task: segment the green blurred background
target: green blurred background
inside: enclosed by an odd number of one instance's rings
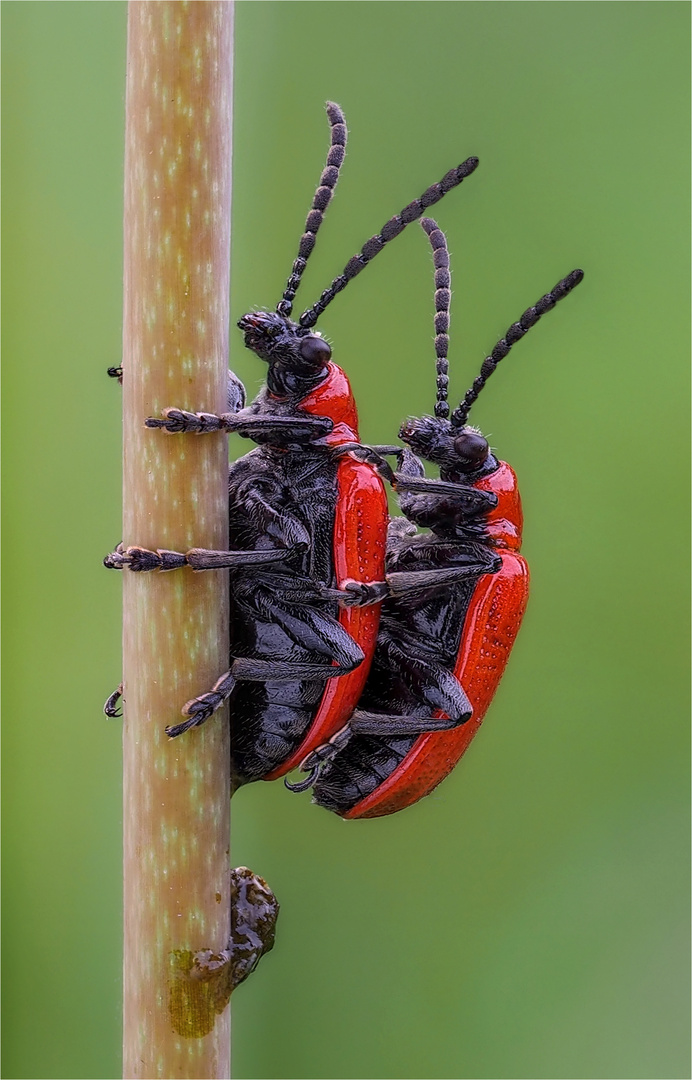
[[[238,4],[232,313],[277,302],[328,144],[323,100],[341,103],[352,131],[346,168],[300,294],[306,307],[383,221],[469,153],[482,158],[477,174],[435,209],[451,245],[455,286],[451,351],[453,395],[462,395],[486,351],[518,314],[577,264],[586,270],[585,284],[518,347],[481,399],[473,417],[521,477],[533,593],[524,628],[484,729],[456,773],[426,801],[392,818],[346,824],[275,784],[244,789],[234,802],[233,858],[269,879],[282,902],[279,945],[233,1002],[235,1078],[673,1078],[689,1076],[687,966],[687,688],[688,4],[673,2],[255,2]],[[103,698],[119,682],[120,579],[103,571],[99,560],[120,538],[120,400],[104,369],[120,360],[122,175],[126,9],[125,3],[3,3],[4,357],[4,1078],[110,1078],[120,1076],[120,730],[100,715]],[[432,407],[431,263],[423,233],[414,225],[334,302],[320,323],[355,385],[365,440],[392,440],[402,418]],[[234,330],[232,363],[254,393],[262,373]]]

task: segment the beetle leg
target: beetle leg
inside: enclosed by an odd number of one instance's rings
[[[305,415],[300,417],[275,417],[255,414],[249,409],[244,409],[237,413],[212,414],[203,412],[195,413],[175,408],[166,408],[161,418],[149,417],[145,420],[146,427],[162,429],[172,434],[183,433],[204,434],[220,430],[236,433],[257,442],[275,443],[279,445],[308,443],[329,434],[333,427],[332,421],[325,417]]]
[[[419,717],[410,715],[399,715],[372,713],[356,710],[351,718],[350,725],[353,734],[386,737],[404,737],[436,731],[449,730],[459,725],[459,721],[445,716],[439,718],[430,716]]]
[[[104,705],[103,710],[105,715],[110,718],[118,718],[122,717],[122,712],[118,705],[123,693],[123,684],[121,683],[113,693],[109,696]]]
[[[309,531],[297,517],[282,510],[276,510],[266,498],[258,491],[239,490],[231,493],[236,502],[242,506],[243,510],[252,520],[259,532],[271,536],[285,548],[299,547],[309,549],[311,540]]]
[[[175,738],[191,728],[202,725],[230,697],[237,682],[241,681],[260,682],[326,681],[327,679],[349,674],[353,669],[353,665],[340,666],[323,663],[305,663],[285,661],[272,661],[242,657],[233,661],[232,668],[218,679],[211,691],[190,700],[183,707],[182,714],[188,718],[180,724],[167,726],[165,730],[168,737]]]
[[[334,457],[339,457],[349,453],[359,461],[372,465],[377,471],[381,477],[393,486],[396,486],[395,473],[379,451],[392,452],[398,453],[399,448],[385,447],[374,447],[356,442],[351,442],[332,447],[331,452]]]
[[[121,570],[125,564],[125,549],[123,544],[121,541],[116,547],[114,551],[108,554],[103,560],[103,565],[107,568]]]
[[[386,445],[373,444],[368,447],[370,449],[380,456],[395,456],[399,459],[401,459],[403,454],[407,451],[407,448],[397,445],[386,444]]]
[[[378,582],[359,582],[351,580],[343,581],[343,588],[337,589],[331,589],[324,587],[321,591],[321,595],[326,599],[334,599],[345,607],[355,607],[368,606],[383,601],[391,592],[386,581]]]
[[[395,571],[385,575],[391,596],[408,596],[420,592],[449,586],[480,574],[497,573],[502,565],[501,558],[489,551],[487,560],[465,565],[431,570],[424,569],[408,571]]]
[[[290,782],[288,778],[284,778],[284,784],[288,790],[297,793],[305,791],[312,787],[317,780],[324,765],[333,759],[339,751],[345,747],[354,733],[349,722],[341,729],[335,733],[329,741],[317,747],[302,760],[299,766],[299,770],[309,774],[304,780],[296,782]]]
[[[471,717],[473,708],[463,688],[455,676],[440,663],[405,651],[385,632],[378,644],[378,650],[386,665],[398,671],[405,683],[420,700],[433,710],[441,710],[457,724],[463,723]]]
[[[497,506],[497,497],[494,493],[482,491],[471,486],[423,477],[416,477],[397,472],[395,478],[397,491],[406,494],[417,494],[436,495],[447,498],[460,499],[464,507],[476,513],[489,512]]]
[[[293,605],[277,602],[276,598],[263,590],[257,601],[257,609],[267,620],[279,624],[294,642],[305,649],[324,655],[342,667],[353,670],[364,660],[364,655],[360,647],[335,618],[308,605]]]
[[[407,715],[398,715],[371,713],[356,709],[347,725],[338,732],[327,742],[318,747],[305,757],[299,767],[300,771],[308,774],[304,780],[291,783],[286,777],[283,784],[294,793],[304,792],[314,786],[324,766],[334,758],[339,751],[343,749],[354,735],[365,735],[385,738],[400,737],[408,737],[431,732],[450,730],[460,723],[445,716],[438,718],[430,716],[418,717]]]
[[[192,412],[175,408],[165,408],[161,418],[149,417],[145,418],[145,425],[149,428],[160,428],[172,434],[185,433],[204,434],[217,431],[228,431],[227,420],[230,425],[233,414],[223,414],[219,415],[203,412]]]
[[[234,415],[228,430],[259,443],[267,443],[280,446],[309,444],[329,434],[333,429],[333,423],[327,416],[314,416],[308,413],[290,416],[282,416],[273,414],[265,415],[253,412],[251,407]]]
[[[304,662],[242,657],[234,659],[231,668],[218,679],[211,691],[187,702],[181,711],[187,718],[183,723],[165,728],[169,737],[175,737],[192,727],[202,725],[229,697],[238,681],[262,682],[285,681],[321,681],[349,674],[363,661],[364,655],[359,646],[334,618],[307,605],[280,603],[281,589],[278,585],[272,592],[265,588],[254,589],[245,599],[260,616],[280,625],[292,640],[305,649],[328,657],[326,662]]]
[[[155,570],[167,571],[187,566],[197,571],[203,570],[260,566],[279,562],[285,559],[288,553],[284,550],[218,551],[198,548],[194,548],[184,553],[161,549],[155,551],[135,546],[124,548],[122,544],[103,559],[105,567],[113,569],[121,569],[126,565],[132,572],[143,572]]]

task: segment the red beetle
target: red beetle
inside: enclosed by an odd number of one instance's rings
[[[189,565],[198,569],[232,569],[231,664],[211,690],[184,705],[184,722],[165,729],[172,738],[205,721],[233,693],[232,771],[235,785],[282,776],[345,724],[362,694],[375,647],[384,583],[387,508],[385,491],[377,470],[394,479],[388,465],[359,441],[355,403],[347,377],[331,360],[331,346],[311,328],[327,306],[385,245],[474,170],[479,161],[469,158],[386,223],[296,323],[291,318],[293,300],[335,186],[344,155],[346,128],[340,107],[328,103],[331,146],[287,285],[275,312],[249,312],[238,321],[248,347],[268,364],[267,385],[247,409],[233,379],[230,384],[237,410],[220,416],[167,409],[163,419],[148,419],[148,426],[178,433],[229,430],[256,441],[259,447],[232,464],[229,474],[229,530],[232,552],[148,552],[134,547],[110,557],[108,564],[139,570]]]
[[[529,578],[527,565],[521,554],[522,509],[515,474],[509,465],[496,459],[480,431],[467,425],[468,414],[485,382],[516,342],[584,278],[581,270],[574,271],[512,325],[483,363],[480,374],[456,411],[449,418],[447,364],[450,289],[448,253],[444,236],[431,218],[421,222],[433,245],[435,272],[437,391],[435,415],[407,421],[399,434],[410,449],[401,450],[396,482],[404,518],[393,519],[389,531],[386,578],[388,586],[371,674],[350,724],[301,763],[308,780],[291,786],[295,791],[313,786],[314,801],[348,819],[383,816],[407,807],[432,791],[451,772],[478,730],[503,673],[527,603]],[[426,479],[418,456],[440,467],[440,480]]]
[[[336,499],[332,536],[332,562],[334,583],[342,599],[337,620],[363,652],[364,661],[347,674],[327,681],[316,712],[304,739],[285,761],[265,776],[266,780],[276,779],[296,767],[306,754],[334,734],[351,715],[361,695],[369,671],[377,637],[380,614],[380,603],[357,603],[358,599],[382,599],[383,592],[376,586],[383,584],[388,513],[386,493],[381,479],[372,465],[358,461],[349,454],[341,453],[336,464]],[[320,440],[320,445],[338,448],[359,443],[357,410],[348,379],[337,365],[329,361],[327,378],[300,402],[300,409],[316,416],[329,418],[334,426],[331,432]],[[345,603],[350,591],[353,603]],[[371,584],[373,589],[360,589]]]

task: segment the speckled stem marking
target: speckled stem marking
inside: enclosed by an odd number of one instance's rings
[[[224,550],[228,546],[226,487],[227,437],[221,432],[200,439],[145,429],[144,418],[172,405],[217,413],[224,411],[228,337],[233,4],[227,0],[138,0],[129,4],[125,175],[124,420],[124,543],[184,551],[193,546]],[[169,741],[163,729],[179,717],[180,703],[204,691],[228,665],[227,573],[222,571],[199,574],[185,568],[170,574],[124,574],[124,871],[125,877],[124,1076],[130,1078],[221,1078],[230,1076],[230,1026],[228,1010],[220,1016],[193,986],[180,995],[176,959],[185,950],[226,949],[230,923],[228,739],[227,716],[221,711],[213,721],[176,742]]]

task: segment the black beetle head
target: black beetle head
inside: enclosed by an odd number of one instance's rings
[[[239,328],[244,332],[245,346],[270,365],[267,381],[270,391],[277,394],[298,393],[302,395],[324,378],[331,355],[331,347],[319,334],[301,326],[289,318],[274,312],[259,311],[242,316],[238,323]]]
[[[430,462],[439,466],[446,474],[457,476],[468,476],[482,472],[490,471],[489,466],[496,467],[490,451],[488,442],[477,429],[469,426],[455,427],[446,419],[428,416],[417,418],[411,418],[402,425],[399,433],[400,437],[417,455]]]

